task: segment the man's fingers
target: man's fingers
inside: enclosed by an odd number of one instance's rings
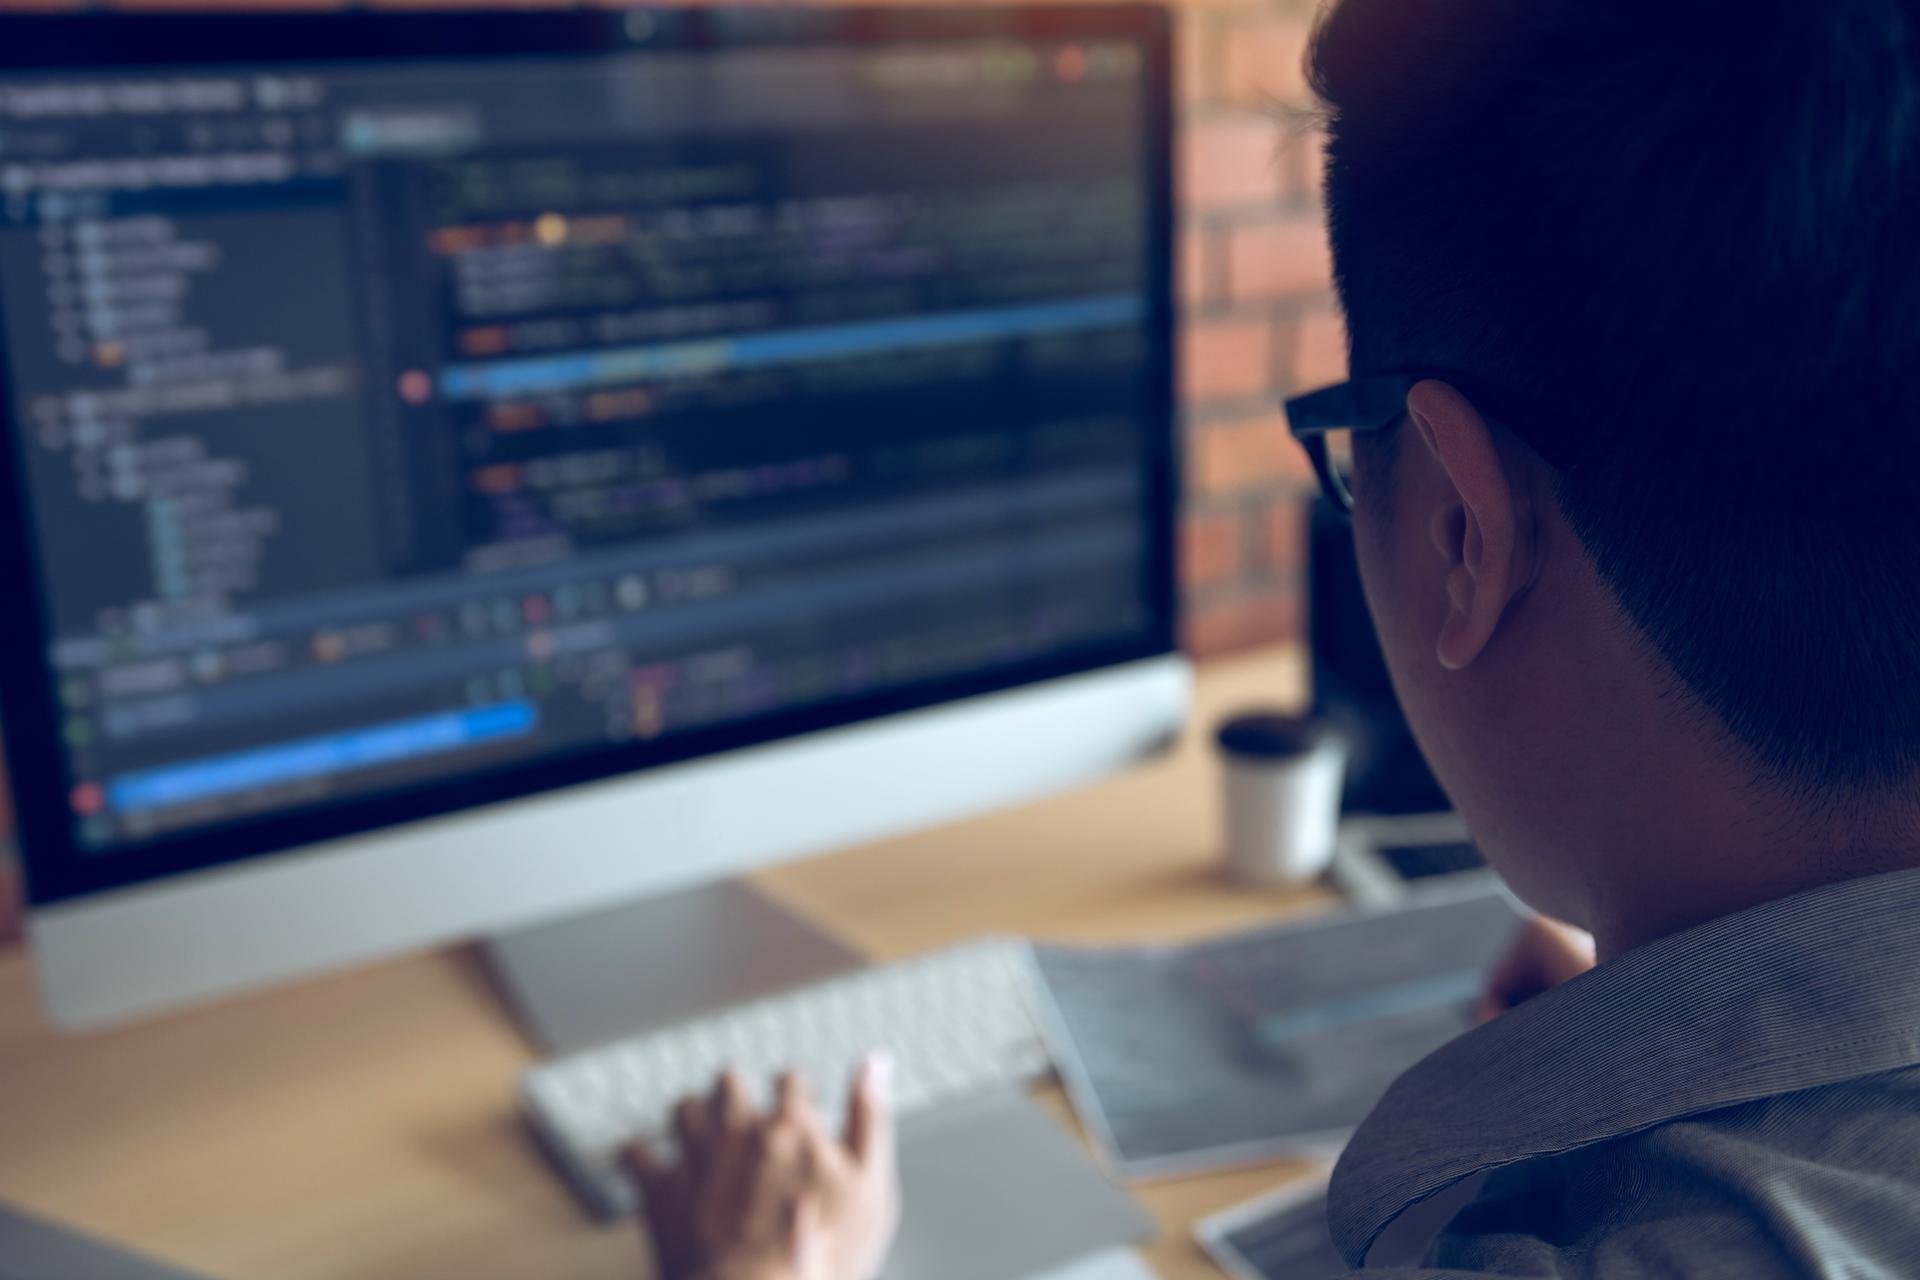
[[[692,1097],[682,1099],[676,1106],[673,1115],[673,1130],[683,1157],[704,1148],[710,1136],[712,1126],[709,1107],[704,1100]]]
[[[1483,991],[1483,1007],[1496,1015],[1539,994],[1553,984],[1554,980],[1543,970],[1542,940],[1542,922],[1535,917],[1523,923],[1515,932],[1507,947],[1488,975]]]
[[[810,1090],[804,1078],[799,1073],[790,1071],[780,1075],[776,1088],[776,1111],[780,1118],[790,1122],[803,1125],[811,1122],[815,1116],[814,1106]]]
[[[674,1103],[674,1138],[679,1138],[682,1154],[689,1148],[704,1146],[712,1126],[706,1103],[698,1098],[682,1098],[679,1103]]]
[[[799,1127],[779,1118],[755,1127],[752,1133],[752,1175],[759,1182],[778,1185],[790,1178],[795,1168],[802,1164],[801,1154],[806,1140],[804,1131]]]
[[[789,1238],[790,1262],[793,1273],[802,1280],[811,1280],[820,1275],[824,1252],[824,1229],[818,1204],[803,1194],[794,1200],[789,1211]]]
[[[727,1070],[716,1083],[708,1103],[714,1124],[722,1130],[739,1130],[752,1122],[754,1110],[746,1081],[737,1071]]]
[[[881,1052],[868,1055],[857,1071],[847,1111],[846,1144],[863,1166],[880,1165],[890,1169],[893,1157],[894,1135],[892,1107],[894,1075],[894,1062],[890,1055]]]
[[[672,1130],[678,1149],[680,1161],[688,1176],[696,1182],[704,1176],[711,1161],[714,1131],[707,1099],[688,1096],[676,1105],[672,1119]]]
[[[671,1166],[662,1160],[650,1144],[644,1140],[638,1140],[628,1146],[624,1154],[627,1169],[644,1191],[662,1184],[672,1173]]]
[[[1594,962],[1590,935],[1541,916],[1525,921],[1487,977],[1477,1018],[1482,1022],[1586,972]]]
[[[1542,935],[1542,955],[1552,984],[1557,985],[1567,982],[1593,968],[1596,961],[1594,938],[1589,932],[1542,917],[1539,921]]]
[[[1518,927],[1510,938],[1508,944],[1488,973],[1486,987],[1488,995],[1497,999],[1506,993],[1534,981],[1533,972],[1537,967],[1533,941],[1533,925],[1530,920]]]

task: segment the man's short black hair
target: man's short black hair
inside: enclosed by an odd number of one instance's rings
[[[1339,291],[1348,316],[1356,372],[1427,366],[1464,370],[1505,401],[1509,427],[1556,463],[1560,504],[1599,571],[1654,652],[1771,774],[1809,791],[1880,792],[1920,778],[1920,0],[1344,0],[1325,14],[1308,61],[1328,114],[1327,199]]]

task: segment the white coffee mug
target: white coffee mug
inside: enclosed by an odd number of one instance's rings
[[[1270,713],[1239,715],[1223,724],[1217,736],[1223,759],[1227,875],[1240,883],[1262,886],[1296,886],[1319,877],[1331,863],[1336,850],[1347,747],[1343,738],[1324,720]]]

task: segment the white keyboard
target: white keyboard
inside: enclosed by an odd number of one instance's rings
[[[803,1073],[831,1122],[838,1126],[855,1065],[875,1049],[889,1051],[895,1060],[895,1109],[903,1116],[996,1087],[1023,1086],[1051,1070],[1045,1044],[1031,1011],[1035,974],[1030,949],[1021,939],[988,938],[815,985],[536,1066],[523,1077],[522,1094],[532,1126],[593,1212],[611,1218],[637,1209],[636,1194],[621,1166],[621,1152],[634,1138],[662,1135],[675,1102],[688,1094],[706,1092],[723,1069],[736,1068],[765,1093],[776,1074],[791,1069]]]

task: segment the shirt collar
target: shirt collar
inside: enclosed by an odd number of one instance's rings
[[[1678,1117],[1920,1063],[1920,869],[1835,883],[1733,914],[1635,949],[1449,1043],[1400,1076],[1348,1145],[1335,1173],[1329,1201],[1333,1237],[1351,1265],[1359,1266],[1381,1232],[1404,1210],[1472,1174],[1645,1130]]]

